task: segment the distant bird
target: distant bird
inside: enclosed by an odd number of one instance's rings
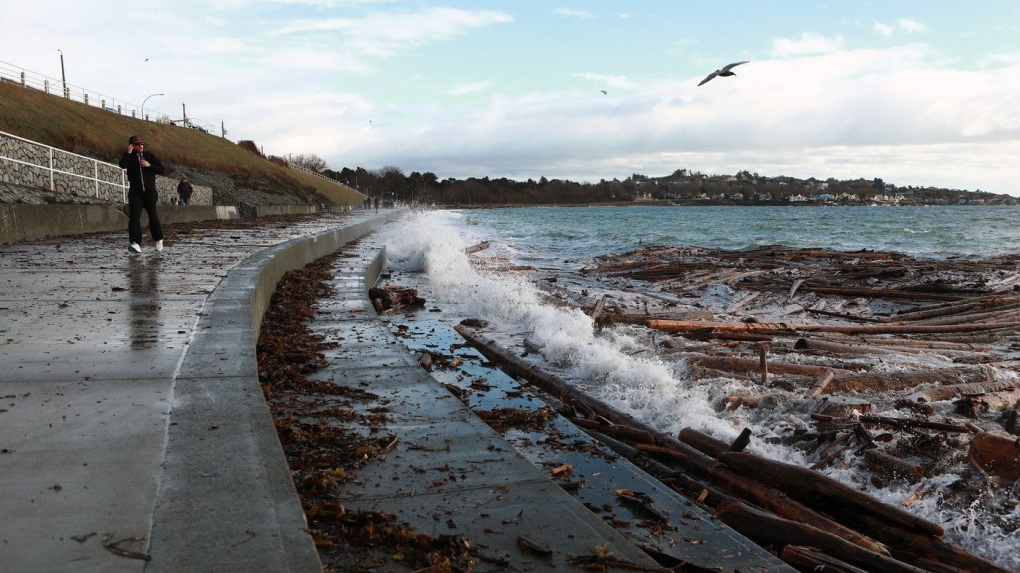
[[[697,85],[700,86],[718,76],[723,77],[732,76],[736,74],[730,70],[734,67],[749,62],[747,61],[740,61],[742,62],[732,63],[727,65],[720,70],[716,70],[710,74]]]
[[[600,90],[602,94],[607,95],[608,92],[605,90]]]

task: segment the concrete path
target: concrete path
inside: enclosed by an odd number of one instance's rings
[[[270,421],[255,374],[253,327],[262,311],[253,316],[252,296],[268,298],[280,274],[330,252],[312,253],[340,240],[333,230],[359,227],[362,233],[382,225],[387,215],[358,211],[312,217],[262,220],[256,228],[236,226],[179,235],[169,226],[166,250],[156,254],[150,242],[141,256],[127,253],[126,232],[72,237],[0,246],[0,571],[96,571],[187,570],[176,566],[185,555],[221,556],[237,564],[257,558],[261,570],[317,570],[318,558],[304,529],[303,518]],[[216,550],[203,555],[201,548],[161,544],[177,527],[190,530],[180,541],[204,540]],[[228,487],[235,502],[218,510],[232,515],[207,515]],[[191,570],[255,570],[242,567],[210,567],[208,562]],[[240,547],[248,557],[238,560],[228,547],[249,540]],[[233,290],[223,288],[228,272],[236,284]],[[288,251],[284,246],[300,244],[307,248]],[[154,514],[162,520],[153,535]],[[229,456],[216,448],[229,443]],[[145,561],[147,555],[167,557]]]

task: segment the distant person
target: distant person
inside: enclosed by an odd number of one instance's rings
[[[126,169],[129,182],[128,202],[129,208],[129,252],[140,253],[142,239],[141,216],[142,208],[148,215],[150,232],[157,251],[162,251],[164,237],[157,210],[158,195],[155,176],[164,174],[164,168],[160,160],[153,154],[146,151],[144,139],[138,135],[134,135],[129,138],[129,144],[119,163],[120,167]]]
[[[193,192],[193,188],[187,177],[185,175],[181,180],[177,187],[177,192],[179,196],[178,205],[190,205],[190,200]]]
[[[377,197],[376,196],[373,200],[374,204],[374,208],[377,213],[379,209],[379,198]]]

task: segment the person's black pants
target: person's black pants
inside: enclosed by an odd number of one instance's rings
[[[156,206],[158,201],[158,195],[156,191],[140,193],[132,191],[128,193],[129,211],[129,238],[131,243],[141,244],[142,236],[141,215],[143,208],[148,215],[150,232],[153,242],[164,238]]]

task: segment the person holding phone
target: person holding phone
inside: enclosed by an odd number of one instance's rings
[[[128,200],[129,210],[129,252],[140,253],[142,240],[141,213],[143,208],[148,215],[150,232],[157,251],[162,251],[164,237],[156,207],[158,200],[158,192],[156,186],[156,175],[164,174],[164,168],[158,157],[146,150],[144,139],[138,135],[134,135],[129,138],[128,147],[119,162],[120,167],[126,169],[129,182]]]

